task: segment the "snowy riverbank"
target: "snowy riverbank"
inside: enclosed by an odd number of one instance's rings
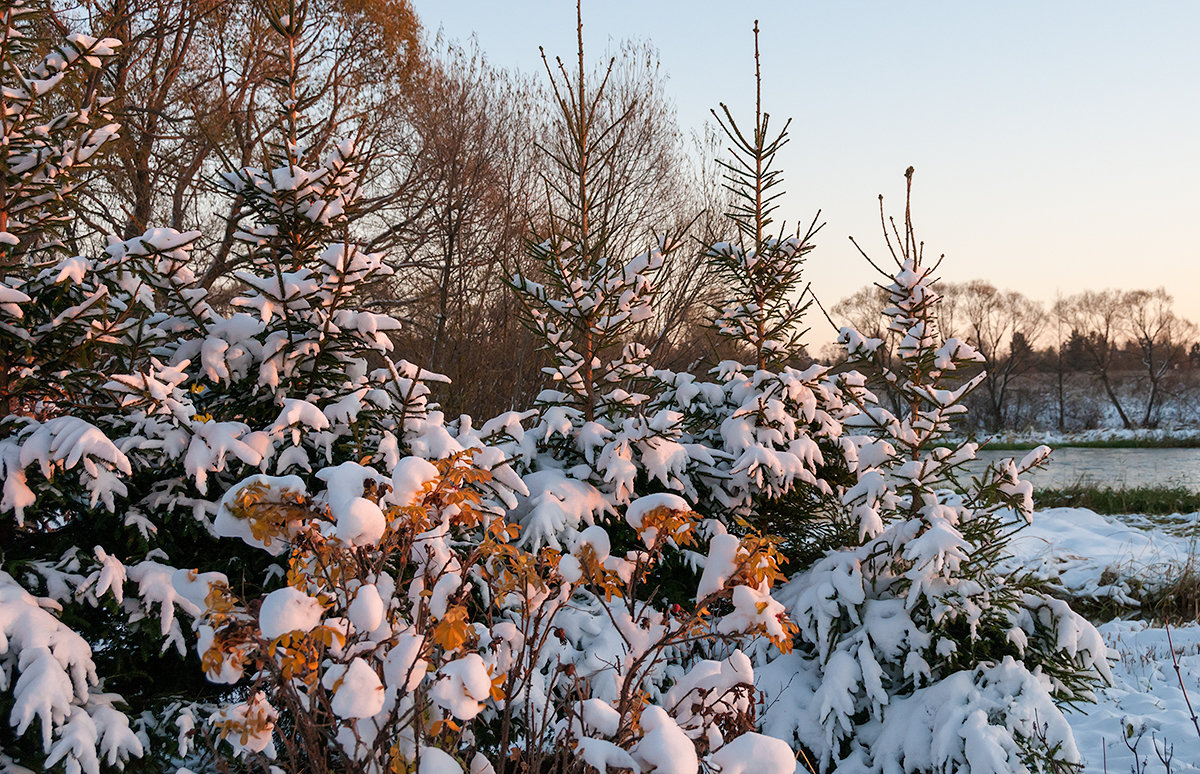
[[[1114,620],[1099,626],[1113,660],[1114,684],[1099,691],[1097,704],[1081,706],[1068,714],[1088,774],[1124,774],[1131,771],[1148,774],[1186,774],[1200,771],[1200,730],[1194,725],[1187,701],[1200,710],[1200,625],[1194,621],[1170,627],[1175,656],[1173,660],[1165,625],[1144,620],[1137,605],[1195,565],[1200,539],[1200,513],[1165,517],[1129,516],[1102,516],[1085,509],[1057,508],[1035,513],[1033,525],[1021,531],[1012,542],[1011,568],[1025,570],[1075,599],[1126,605],[1133,611],[1122,620]],[[1169,767],[1158,757],[1172,755]]]
[[[1170,637],[1180,668],[1177,677],[1165,627],[1136,620],[1117,620],[1101,625],[1100,630],[1115,659],[1113,670],[1115,685],[1100,690],[1097,705],[1084,706],[1067,714],[1085,761],[1085,774],[1125,774],[1132,771],[1153,774],[1193,774],[1200,771],[1200,733],[1192,722],[1187,700],[1200,709],[1200,625],[1193,623],[1170,628]],[[1169,769],[1158,756],[1173,754]],[[1180,678],[1187,693],[1180,686]]]
[[[1071,432],[1061,432],[1054,430],[1013,430],[995,433],[979,433],[973,440],[981,444],[1035,446],[1044,444],[1056,448],[1078,445],[1099,444],[1121,444],[1157,446],[1169,446],[1174,442],[1184,445],[1194,445],[1200,441],[1200,427],[1193,425],[1182,425],[1177,427],[1168,427],[1149,429],[1128,429],[1113,427]]]

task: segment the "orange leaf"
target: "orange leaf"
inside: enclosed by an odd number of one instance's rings
[[[434,628],[432,639],[435,644],[448,651],[456,650],[464,645],[472,629],[467,619],[467,609],[461,605],[450,608]]]

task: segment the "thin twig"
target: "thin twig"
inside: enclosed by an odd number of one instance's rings
[[[1198,737],[1200,737],[1200,721],[1192,705],[1185,685],[1182,676],[1181,667],[1173,645],[1169,621],[1165,626],[1174,669],[1193,724],[1197,732]]]

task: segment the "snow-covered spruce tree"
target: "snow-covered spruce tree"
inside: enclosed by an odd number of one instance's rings
[[[353,243],[359,158],[349,143],[329,149],[307,148],[303,120],[308,101],[299,78],[305,5],[295,2],[272,21],[279,41],[280,128],[262,167],[233,172],[224,182],[248,203],[238,236],[249,268],[237,276],[244,287],[228,317],[212,309],[189,267],[189,249],[198,236],[160,229],[124,242],[113,240],[102,258],[71,258],[37,269],[6,270],[4,322],[33,320],[42,311],[25,276],[41,277],[47,293],[88,294],[84,305],[63,303],[46,340],[66,338],[82,365],[55,364],[48,344],[46,374],[86,374],[48,400],[26,402],[41,415],[6,419],[0,443],[5,531],[17,538],[4,541],[5,597],[0,705],[21,743],[3,744],[4,753],[36,767],[42,759],[73,759],[92,772],[97,748],[110,764],[148,747],[146,766],[156,772],[208,735],[203,707],[227,689],[205,686],[197,670],[180,667],[194,640],[193,626],[214,578],[235,577],[252,593],[280,571],[258,551],[218,543],[214,518],[224,492],[250,474],[297,473],[313,481],[314,468],[326,463],[375,461],[388,471],[406,447],[436,458],[476,443],[467,431],[454,438],[429,408],[416,367],[388,357],[395,319],[354,310],[355,295],[365,284],[389,271],[382,259]],[[110,708],[116,696],[89,692],[98,672],[137,709],[133,736],[124,717]],[[477,456],[492,466],[502,461],[497,450],[478,449]],[[54,607],[75,630],[51,628]],[[75,60],[68,46],[51,63]],[[79,401],[75,382],[87,387],[88,402]],[[58,204],[43,185],[38,201]],[[44,741],[33,738],[40,722]],[[492,478],[506,479],[502,465]]]
[[[550,362],[544,370],[553,384],[538,397],[539,405],[567,408],[583,422],[605,421],[610,423],[637,412],[649,397],[637,391],[637,384],[651,375],[646,348],[632,339],[634,328],[653,314],[653,280],[678,240],[663,236],[645,252],[628,260],[610,253],[620,218],[619,186],[612,181],[621,139],[628,127],[629,111],[616,116],[606,114],[605,92],[613,63],[596,85],[591,83],[585,64],[580,15],[577,71],[572,75],[559,59],[557,74],[543,55],[553,91],[556,123],[542,148],[550,162],[550,171],[544,176],[549,211],[544,233],[531,235],[528,242],[530,271],[518,272],[510,282],[524,311],[526,322],[542,341]]]
[[[768,733],[803,745],[823,769],[844,772],[1032,772],[1069,770],[1080,758],[1059,704],[1092,699],[1092,685],[1110,676],[1104,643],[1095,628],[1061,601],[1050,598],[995,569],[1009,535],[1032,516],[1032,488],[1019,477],[1042,462],[1050,451],[1043,446],[1018,463],[1007,459],[966,480],[962,467],[976,455],[974,443],[939,445],[965,410],[963,398],[980,384],[977,353],[966,343],[939,335],[937,312],[940,299],[932,272],[915,237],[907,200],[903,228],[884,229],[895,267],[889,274],[888,326],[899,338],[894,366],[882,375],[905,399],[899,416],[881,406],[858,373],[843,373],[847,429],[866,433],[853,439],[858,484],[846,490],[842,500],[859,527],[859,541],[827,556],[791,581],[780,594],[800,628],[794,652],[772,663],[763,678],[775,700],[764,723]],[[879,342],[843,328],[840,338],[853,358],[867,363]],[[905,174],[911,195],[912,168]]]
[[[725,186],[731,195],[731,209],[726,215],[736,234],[735,240],[708,245],[706,254],[718,277],[731,293],[717,306],[714,329],[734,347],[749,347],[752,366],[759,370],[776,370],[800,352],[801,321],[807,306],[801,286],[804,257],[814,246],[811,241],[820,228],[815,217],[805,234],[787,235],[785,223],[774,230],[774,216],[782,190],[782,171],[777,165],[777,153],[787,144],[790,118],[776,134],[771,134],[769,114],[762,109],[758,21],[754,23],[755,51],[755,113],[753,126],[748,132],[738,125],[725,103],[720,104],[722,114],[711,111],[729,141],[730,158],[718,162],[725,171]]]
[[[619,220],[621,200],[605,176],[611,176],[630,113],[604,114],[607,73],[594,84],[584,65],[581,16],[577,72],[571,74],[560,60],[557,73],[546,61],[555,99],[556,125],[552,138],[543,146],[553,169],[546,177],[549,213],[545,233],[530,236],[527,266],[510,281],[529,327],[544,343],[551,386],[539,395],[537,416],[513,414],[495,428],[521,440],[508,448],[533,475],[525,478],[532,491],[519,510],[525,544],[559,546],[561,538],[626,504],[636,492],[675,490],[695,501],[697,492],[687,476],[690,454],[679,442],[678,412],[648,408],[653,377],[647,349],[633,338],[637,325],[652,316],[655,278],[677,241],[663,236],[641,254],[628,259],[610,254],[610,241]],[[525,431],[519,423],[533,418],[533,427]]]
[[[702,508],[747,519],[785,537],[790,555],[810,556],[837,526],[827,518],[813,520],[845,471],[838,439],[843,430],[834,416],[841,411],[839,392],[825,367],[815,364],[802,371],[787,366],[801,354],[801,326],[807,305],[803,300],[802,265],[818,229],[816,217],[804,234],[787,235],[785,225],[773,222],[783,181],[776,155],[788,140],[789,121],[775,134],[762,107],[758,28],[755,22],[755,113],[751,130],[743,130],[725,104],[715,116],[729,143],[729,158],[720,161],[732,204],[725,218],[735,239],[703,247],[726,295],[716,306],[712,328],[728,347],[749,357],[748,365],[726,359],[713,370],[713,384],[705,384],[686,374],[656,374],[667,385],[658,402],[685,415],[684,441],[713,450],[715,464],[702,468],[707,496]]]
[[[86,237],[75,216],[74,196],[87,181],[94,157],[117,132],[98,89],[99,73],[119,42],[78,33],[56,40],[42,33],[55,29],[44,6],[10,1],[0,2],[0,409],[0,634],[0,769],[23,765],[39,771],[60,765],[68,771],[97,772],[102,763],[113,767],[143,753],[143,743],[121,710],[122,698],[100,679],[108,672],[82,632],[85,621],[27,575],[39,562],[55,560],[74,545],[78,532],[91,530],[82,514],[98,502],[110,505],[122,488],[117,475],[129,472],[127,458],[85,417],[94,418],[112,404],[97,392],[107,368],[144,358],[136,331],[149,310],[127,290],[129,277],[110,258],[94,259],[75,254]],[[48,484],[55,469],[77,466],[80,477],[62,487]],[[41,481],[41,503],[27,484],[29,478]]]
[[[118,131],[99,92],[97,72],[119,43],[75,33],[63,41],[47,41],[38,32],[48,27],[45,11],[18,1],[0,2],[0,76],[3,82],[0,155],[0,403],[5,415],[52,415],[88,401],[84,395],[113,355],[105,340],[120,329],[120,312],[108,308],[108,288],[96,282],[85,259],[67,260],[73,257],[71,240],[76,230],[72,207],[77,188],[85,182],[94,156]]]

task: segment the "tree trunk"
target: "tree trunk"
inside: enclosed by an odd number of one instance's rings
[[[1060,433],[1065,432],[1065,411],[1064,388],[1064,365],[1062,355],[1061,342],[1057,351],[1057,366],[1056,370],[1057,382],[1058,424],[1058,429]]]
[[[1125,429],[1132,429],[1134,426],[1121,405],[1108,377],[1108,373],[1107,370],[1100,372],[1101,381],[1110,400],[1117,411]]]

